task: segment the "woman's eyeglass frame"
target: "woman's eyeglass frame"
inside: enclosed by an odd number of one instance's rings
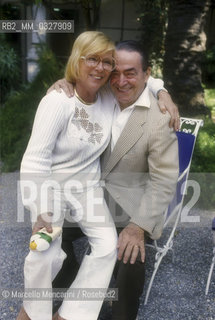
[[[116,62],[114,58],[110,59],[112,60],[105,58],[107,59],[102,59],[100,56],[96,55],[91,55],[87,56],[81,56],[80,58],[84,60],[86,65],[90,67],[97,67],[101,61],[103,69],[109,72],[111,72],[115,69],[116,65]]]

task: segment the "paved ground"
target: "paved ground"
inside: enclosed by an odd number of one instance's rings
[[[205,287],[212,255],[211,221],[215,213],[210,211],[204,211],[193,208],[189,214],[200,216],[200,223],[180,223],[177,232],[174,243],[175,255],[174,265],[171,260],[171,254],[168,254],[161,265],[155,280],[147,306],[143,307],[144,291],[139,312],[139,320],[210,320],[215,319],[215,270],[214,272],[208,296],[205,296]],[[24,223],[17,223],[17,213],[16,174],[5,174],[0,176],[1,181],[0,186],[0,257],[1,261],[0,268],[0,294],[3,289],[12,288],[23,288],[23,261],[28,251],[27,246],[31,230],[28,218]],[[0,320],[14,320],[21,303],[21,299],[3,299],[0,297]],[[153,250],[147,249],[147,269],[146,278],[148,283],[153,264]],[[110,308],[106,305],[105,309],[101,315],[101,319],[108,320],[110,313]],[[83,251],[83,240],[76,243],[76,250],[78,254]],[[164,231],[165,238],[169,230]]]

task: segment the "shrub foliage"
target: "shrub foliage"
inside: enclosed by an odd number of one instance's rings
[[[29,84],[17,92],[14,92],[9,96],[0,112],[1,142],[1,160],[3,163],[3,171],[13,171],[19,168],[21,159],[27,145],[30,135],[35,112],[40,100],[46,93],[46,91],[51,84],[62,76],[63,72],[63,67],[59,64],[51,51],[44,47],[39,50],[39,71],[33,82]]]

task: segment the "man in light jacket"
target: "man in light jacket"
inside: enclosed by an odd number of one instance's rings
[[[169,127],[170,116],[168,112],[162,113],[159,108],[157,99],[149,91],[147,83],[150,73],[146,54],[138,42],[130,40],[121,42],[116,47],[116,57],[117,65],[110,78],[110,84],[116,99],[116,111],[112,131],[112,139],[102,159],[102,177],[109,195],[108,203],[114,201],[123,211],[119,212],[117,208],[115,217],[116,225],[119,229],[118,254],[118,259],[115,270],[116,288],[118,288],[118,301],[113,301],[112,312],[112,320],[135,320],[138,312],[139,300],[143,290],[144,282],[145,241],[146,235],[155,240],[161,236],[164,222],[164,212],[174,195],[178,174],[178,145],[176,135],[173,129]],[[69,281],[66,277],[66,269],[71,269],[75,259],[72,252],[72,241],[78,235],[68,236],[72,233],[65,227],[63,239],[63,248],[68,256],[62,270],[55,280],[54,287],[60,287],[69,286]]]

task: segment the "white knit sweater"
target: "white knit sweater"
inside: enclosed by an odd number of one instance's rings
[[[37,187],[39,195],[41,186],[49,180],[54,181],[54,189],[63,189],[68,181],[73,181],[77,192],[82,191],[97,184],[100,179],[100,156],[107,146],[110,140],[112,122],[115,103],[114,99],[110,92],[107,88],[103,88],[99,93],[96,102],[91,105],[83,105],[76,97],[68,98],[64,92],[60,93],[54,91],[44,97],[40,103],[35,118],[31,136],[21,164],[21,186],[24,185],[24,180],[33,181]],[[52,211],[52,198],[50,193],[49,203],[43,199],[41,201],[42,195],[37,196],[36,202],[39,212],[44,210],[42,202],[45,201],[44,206],[48,211]],[[27,205],[25,199],[23,188],[22,191],[24,205]]]

